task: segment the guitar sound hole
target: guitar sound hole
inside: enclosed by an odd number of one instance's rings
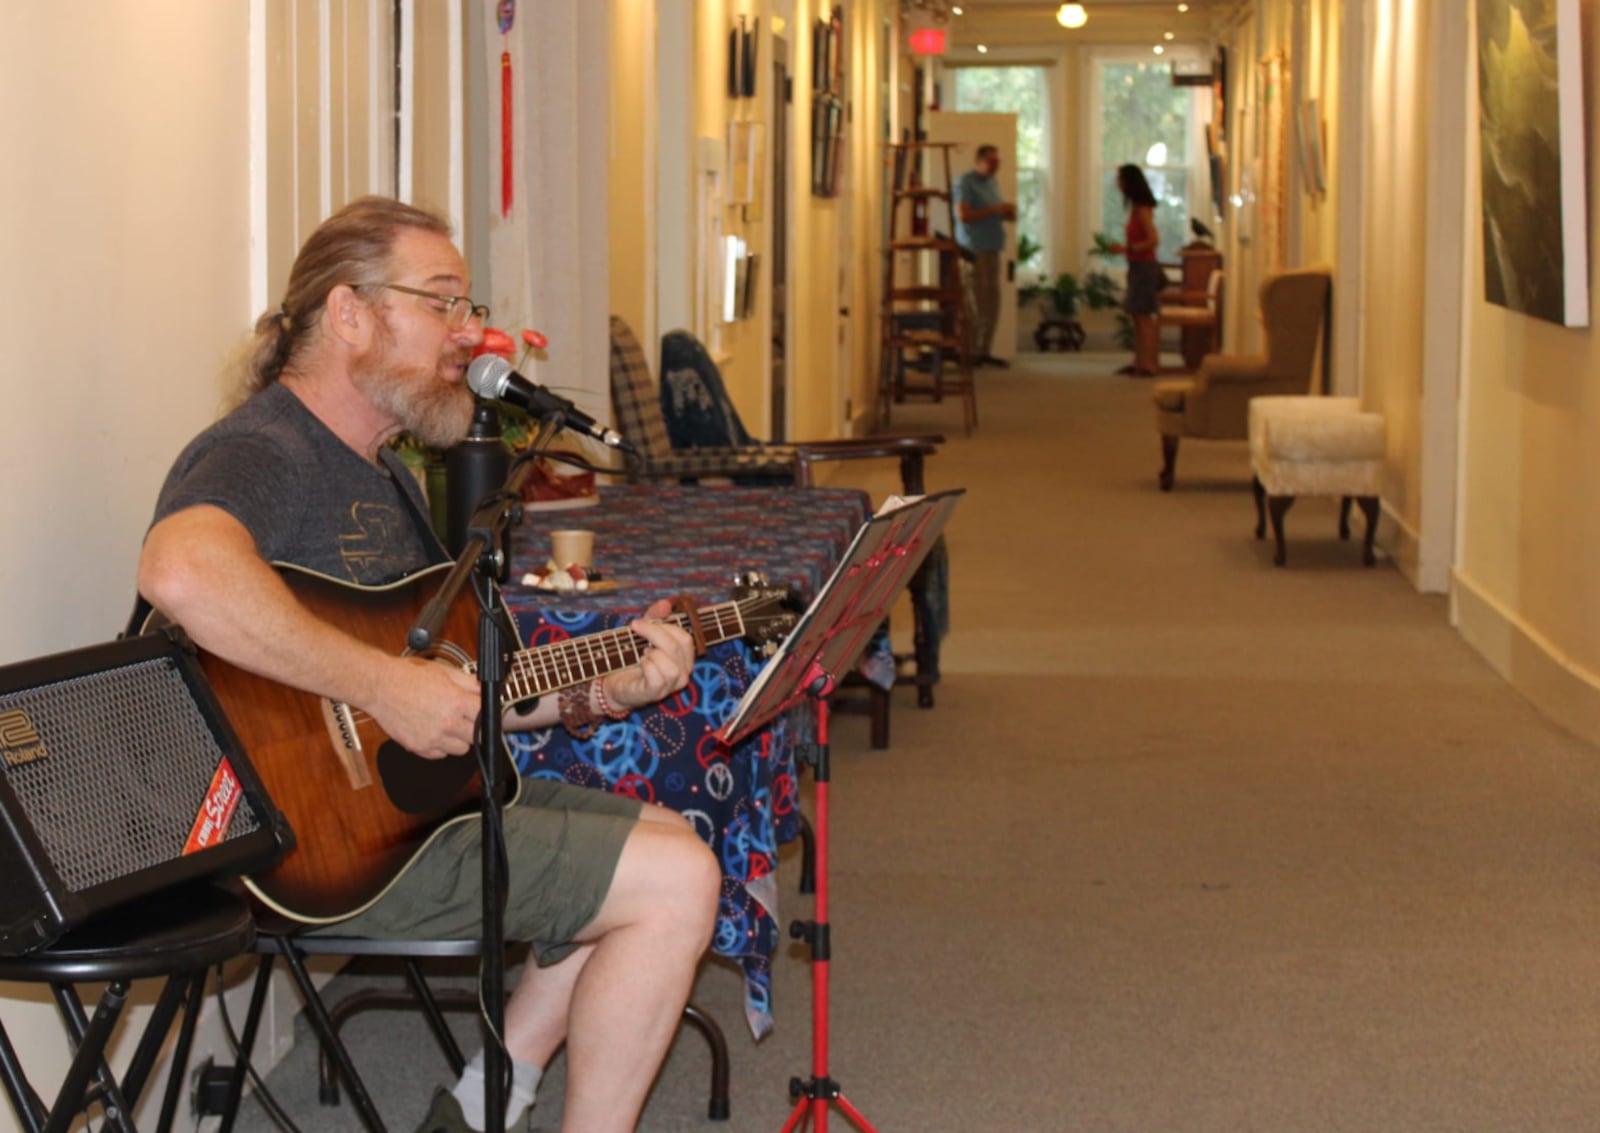
[[[470,754],[433,760],[421,758],[391,740],[383,743],[377,751],[376,765],[384,791],[397,809],[408,814],[429,814],[444,810],[476,772],[476,763]]]

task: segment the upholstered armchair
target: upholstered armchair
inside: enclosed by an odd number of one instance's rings
[[[1193,377],[1158,381],[1152,390],[1164,461],[1158,479],[1162,491],[1172,490],[1178,446],[1182,438],[1240,440],[1248,437],[1248,407],[1250,398],[1267,395],[1304,395],[1314,392],[1311,387],[1327,321],[1332,276],[1327,268],[1320,267],[1286,272],[1267,279],[1260,288],[1260,314],[1265,340],[1265,352],[1258,355],[1207,355]]]

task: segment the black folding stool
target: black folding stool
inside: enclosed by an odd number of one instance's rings
[[[22,1129],[29,1133],[64,1133],[84,1109],[97,1104],[105,1107],[105,1128],[124,1133],[137,1133],[132,1115],[180,1008],[184,1014],[172,1056],[157,1131],[169,1133],[185,1085],[186,1068],[209,968],[250,950],[254,941],[254,922],[243,898],[209,885],[178,887],[107,913],[70,932],[46,948],[20,956],[0,958],[0,980],[49,984],[75,1056],[52,1104],[47,1107],[25,1076],[12,1041],[0,1023],[0,1076]],[[126,1004],[132,980],[164,976],[166,981],[127,1070],[119,1082],[105,1059],[105,1049]],[[92,1017],[87,1015],[75,984],[107,982]]]

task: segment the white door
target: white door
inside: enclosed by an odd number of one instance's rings
[[[938,111],[927,115],[928,141],[956,143],[950,154],[952,177],[958,177],[973,166],[977,149],[984,145],[993,145],[999,150],[1000,168],[997,176],[1003,198],[1009,202],[1016,202],[1017,117],[1014,113],[962,112]],[[1013,359],[1017,351],[1017,293],[1014,281],[1016,237],[1014,225],[1007,224],[1007,243],[1001,260],[1001,302],[992,348],[993,355],[1005,359]],[[930,222],[941,229],[945,220],[936,208]]]

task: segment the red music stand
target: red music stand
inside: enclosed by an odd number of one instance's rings
[[[817,717],[815,745],[803,745],[796,758],[813,764],[816,787],[815,842],[815,919],[791,923],[790,935],[805,940],[811,949],[813,982],[813,1065],[810,1079],[791,1078],[790,1094],[797,1102],[781,1133],[814,1126],[818,1133],[826,1133],[829,1105],[837,1105],[863,1133],[877,1132],[844,1095],[840,1084],[829,1076],[829,971],[831,944],[828,910],[829,787],[830,773],[827,699],[840,675],[849,671],[936,540],[963,489],[904,500],[893,498],[859,530],[839,565],[776,654],[752,684],[719,734],[731,746],[805,696],[814,700]]]

